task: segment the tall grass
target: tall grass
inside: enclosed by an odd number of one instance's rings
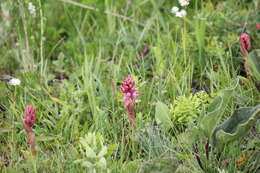
[[[245,2],[238,3],[234,0],[228,2],[202,1],[191,2],[187,9],[188,14],[186,18],[177,18],[170,13],[170,8],[178,2],[148,0],[142,1],[135,0],[127,1],[77,1],[77,2],[100,10],[91,10],[61,1],[52,1],[34,0],[30,1],[36,8],[36,17],[32,16],[28,10],[28,1],[22,1],[2,0],[0,4],[0,14],[5,10],[9,11],[11,25],[6,29],[10,34],[5,36],[0,42],[0,74],[10,74],[21,79],[22,83],[17,87],[9,86],[4,83],[0,82],[0,103],[6,107],[7,111],[0,111],[0,172],[86,172],[85,168],[72,162],[81,157],[79,150],[79,138],[89,132],[98,131],[104,138],[106,144],[113,144],[117,146],[108,162],[109,169],[113,172],[170,172],[176,169],[180,165],[189,165],[187,172],[201,172],[192,153],[192,149],[187,146],[183,146],[176,130],[166,133],[162,133],[155,123],[154,114],[154,105],[159,100],[171,105],[176,97],[205,89],[209,93],[214,93],[233,84],[242,68],[236,41],[232,42],[230,34],[238,37],[240,29],[230,30],[226,20],[234,20],[232,15],[236,10],[245,11],[243,6],[254,7],[256,5]],[[128,75],[133,76],[137,83],[138,89],[142,94],[138,96],[136,109],[137,117],[137,128],[130,127],[122,100],[122,95],[119,90],[122,80]],[[232,112],[236,107],[259,104],[260,96],[253,82],[245,78],[241,78],[244,82],[237,89],[232,101],[228,107],[227,113]],[[23,129],[22,122],[23,108],[28,104],[36,105],[37,121],[34,127],[37,143],[36,149],[38,154],[36,158],[31,158],[26,143],[26,134]],[[0,18],[0,28],[4,27],[5,18]],[[241,151],[231,151],[236,158],[240,155]],[[228,171],[236,171],[236,167],[230,167]],[[9,163],[3,166],[2,159]],[[250,9],[256,13],[257,8]],[[210,10],[218,5],[221,7]],[[146,48],[147,53],[142,54]],[[126,21],[122,16],[127,16]],[[230,36],[230,40],[225,39]]]

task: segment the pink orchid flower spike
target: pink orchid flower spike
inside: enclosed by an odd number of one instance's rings
[[[131,76],[129,76],[125,78],[122,85],[121,91],[124,95],[123,100],[123,102],[128,114],[128,118],[132,126],[133,125],[134,127],[135,123],[135,106],[136,106],[135,102],[136,98],[138,95],[137,91],[136,93],[135,83]]]
[[[256,24],[255,28],[258,30],[260,29],[260,24]]]
[[[247,33],[244,33],[240,35],[240,50],[243,56],[247,56],[247,54],[251,48],[251,44],[250,37]]]
[[[25,130],[28,134],[29,138],[28,136],[27,142],[31,148],[32,154],[34,156],[36,155],[35,144],[35,136],[33,132],[32,127],[35,124],[36,120],[36,112],[33,106],[34,105],[27,105],[25,108],[25,110],[23,118],[23,125]]]
[[[249,70],[248,57],[247,57],[249,50],[250,52],[251,47],[251,43],[250,36],[246,33],[244,33],[240,35],[240,40],[239,38],[240,46],[240,50],[244,58],[244,68],[246,72],[247,76],[247,78],[251,79],[252,75]]]

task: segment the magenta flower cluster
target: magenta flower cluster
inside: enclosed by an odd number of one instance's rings
[[[124,93],[123,101],[125,105],[126,104],[129,102],[134,102],[138,94],[136,92],[135,83],[133,79],[132,80],[131,76],[129,76],[124,79],[122,88],[120,89],[122,93]]]
[[[135,102],[136,98],[138,95],[136,91],[135,84],[134,80],[130,77],[132,76],[129,76],[125,78],[122,85],[121,92],[124,94],[123,98],[123,102],[126,109],[127,109],[128,115],[129,120],[132,125],[136,124],[135,123]]]
[[[244,33],[240,35],[240,41],[239,39],[240,43],[240,50],[243,56],[247,56],[248,53],[251,47],[251,45],[250,36],[246,33]]]
[[[31,149],[33,155],[36,155],[35,144],[35,136],[33,132],[32,127],[35,124],[36,120],[36,112],[33,106],[34,105],[27,105],[25,108],[25,110],[23,120],[23,124],[24,128],[28,134],[27,144],[28,143],[30,145]]]
[[[27,105],[25,109],[23,120],[23,122],[25,129],[27,132],[32,131],[32,127],[35,123],[36,119],[36,113],[34,108],[33,105]]]

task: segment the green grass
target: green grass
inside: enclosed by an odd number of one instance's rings
[[[161,101],[168,105],[172,104],[178,96],[187,96],[198,91],[203,90],[210,94],[216,93],[222,89],[229,87],[237,80],[238,76],[243,76],[225,112],[225,118],[239,107],[254,106],[260,103],[260,95],[254,81],[246,79],[243,67],[243,59],[239,50],[239,35],[245,31],[252,35],[252,49],[259,49],[260,33],[254,28],[255,24],[260,23],[259,2],[255,0],[202,1],[198,0],[190,0],[190,5],[186,7],[187,15],[184,19],[175,17],[170,11],[171,7],[178,5],[177,1],[162,0],[96,1],[89,1],[77,0],[77,2],[100,9],[99,11],[91,10],[61,1],[41,0],[0,0],[0,75],[8,74],[21,80],[21,86],[12,86],[0,81],[0,103],[7,109],[0,112],[0,172],[90,172],[85,168],[73,162],[85,156],[81,154],[79,139],[89,132],[96,132],[102,135],[106,145],[113,145],[117,146],[107,160],[109,171],[126,173],[139,172],[173,172],[179,167],[180,172],[201,172],[190,147],[181,145],[178,134],[182,133],[174,128],[167,132],[162,132],[157,125],[155,119],[155,102]],[[231,172],[253,172],[258,168],[253,164],[259,162],[259,157],[253,157],[241,167],[237,167],[235,163],[245,148],[251,145],[250,149],[254,148],[254,154],[259,154],[259,142],[253,143],[259,139],[259,121],[257,125],[243,141],[238,141],[226,147],[221,160],[231,157],[231,161],[221,168]],[[136,111],[137,115],[137,124],[135,128],[131,127],[127,118],[127,113],[124,107],[120,90],[123,79],[130,74],[136,80],[138,91],[144,93],[138,96]],[[32,104],[36,107],[37,116],[36,123],[33,127],[36,137],[37,157],[30,156],[30,150],[26,142],[27,134],[23,128],[22,119],[24,108],[27,104]],[[27,8],[30,1],[36,6],[36,17],[32,16]],[[111,15],[111,12],[131,17],[131,21]],[[212,160],[209,164],[215,173],[218,166],[217,161]]]

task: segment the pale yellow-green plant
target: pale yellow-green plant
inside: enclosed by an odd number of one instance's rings
[[[109,172],[109,170],[107,167],[107,157],[109,157],[108,147],[105,144],[104,146],[104,141],[102,136],[99,134],[88,132],[90,133],[86,134],[84,138],[82,137],[81,136],[80,141],[82,152],[85,155],[84,158],[75,160],[74,163],[78,163],[81,164],[82,167],[86,167],[91,173],[100,172]]]
[[[204,91],[201,91],[194,94],[190,94],[187,96],[179,96],[175,99],[173,104],[171,106],[170,111],[170,115],[172,120],[174,124],[177,124],[184,125],[189,122],[194,121],[200,116],[202,110],[208,106],[212,99],[213,98]]]

